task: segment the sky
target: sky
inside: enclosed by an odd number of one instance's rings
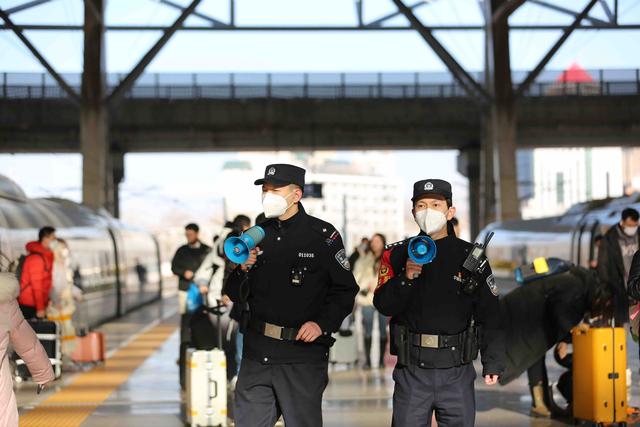
[[[396,72],[445,71],[445,67],[414,31],[395,32],[324,32],[320,33],[208,32],[178,32],[146,70],[155,73],[276,72]],[[127,155],[125,180],[122,193],[124,209],[137,203],[159,204],[198,203],[207,192],[225,160],[239,158],[243,154],[209,153],[205,154],[159,154]],[[353,25],[356,21],[354,2],[350,0],[237,0],[237,25]],[[562,70],[576,62],[589,69],[608,68],[640,68],[640,31],[579,31],[574,33],[550,63],[548,69]],[[60,195],[78,200],[80,196],[81,159],[79,155],[46,155],[0,155],[0,173],[13,177],[31,196]],[[395,151],[392,160],[408,191],[413,181],[429,175],[444,176],[464,186],[466,180],[455,172],[456,151]],[[25,31],[26,35],[60,73],[79,73],[82,65],[82,32],[47,32]],[[127,73],[161,35],[157,32],[108,32],[106,39],[106,65],[109,73]],[[180,13],[154,0],[108,0],[107,5],[107,24],[169,25]],[[426,25],[462,23],[478,26],[482,21],[477,0],[432,0],[415,12]],[[531,70],[560,35],[559,31],[513,31],[510,39],[512,69]],[[17,24],[82,24],[83,2],[79,0],[54,0],[45,4],[11,16]],[[483,68],[483,32],[435,32],[438,37],[465,69],[478,71]],[[0,31],[0,72],[43,72],[43,68],[10,31]],[[532,4],[526,4],[511,17],[510,24],[568,24],[572,19]],[[390,0],[364,0],[364,21],[369,22],[396,10]],[[228,1],[203,0],[197,10],[223,21],[229,20]],[[640,23],[640,0],[620,0],[620,23]],[[586,0],[565,1],[551,0],[554,4],[569,5],[578,10],[586,4]],[[21,4],[26,0],[0,0],[0,7],[5,9]],[[603,9],[598,5],[592,10],[592,16],[605,19]],[[187,19],[187,25],[202,25],[207,23],[196,17]],[[401,16],[388,23],[400,26],[406,22]],[[357,153],[343,153],[347,157],[357,158]],[[188,4],[188,0],[175,0],[182,5]]]

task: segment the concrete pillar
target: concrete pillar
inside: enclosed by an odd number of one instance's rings
[[[476,238],[484,222],[480,214],[481,206],[480,202],[481,198],[481,187],[480,164],[481,164],[479,143],[475,143],[473,147],[466,148],[461,150],[458,159],[458,172],[469,179],[469,208],[470,230],[470,237],[472,241]]]
[[[80,143],[83,160],[83,203],[95,209],[113,207],[112,198],[112,180],[107,178],[109,148],[108,131],[108,112],[104,102],[106,91],[104,49],[104,12],[105,0],[85,0],[84,23],[84,55],[81,95],[80,128]]]
[[[489,19],[486,31],[486,75],[490,92],[493,97],[488,117],[488,134],[484,167],[491,167],[494,182],[495,196],[496,220],[508,220],[520,218],[517,187],[516,152],[516,140],[517,120],[510,64],[508,15],[496,21]],[[494,13],[506,0],[492,0],[485,2],[488,9],[488,16],[493,17]]]

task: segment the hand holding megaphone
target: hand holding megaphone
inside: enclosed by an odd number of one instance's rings
[[[256,247],[249,252],[249,255],[246,261],[242,264],[241,265],[241,269],[246,272],[247,271],[254,265],[256,264],[258,255],[262,254],[261,253],[260,248]]]

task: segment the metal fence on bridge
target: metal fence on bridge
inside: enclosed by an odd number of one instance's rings
[[[173,73],[143,74],[125,97],[140,99],[207,99],[306,98],[320,99],[413,98],[463,98],[467,96],[463,88],[454,81],[449,73],[422,72],[416,73],[211,73],[177,74]],[[586,70],[581,82],[563,81],[561,71],[545,71],[525,94],[528,96],[591,96],[640,95],[640,69],[628,70]],[[29,99],[47,99],[66,98],[66,94],[48,74],[30,73],[0,73],[0,98]],[[62,74],[67,81],[79,94],[81,74]],[[107,84],[110,91],[124,78],[125,74],[107,74]],[[518,86],[527,74],[523,72],[514,72],[514,86]],[[474,73],[478,81],[483,81],[483,73]]]

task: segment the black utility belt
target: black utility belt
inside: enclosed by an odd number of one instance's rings
[[[458,347],[461,347],[463,343],[463,333],[455,335],[439,335],[421,334],[409,332],[409,341],[412,345],[424,348],[439,349]]]
[[[251,319],[249,323],[249,328],[253,331],[259,334],[278,340],[291,341],[295,341],[299,331],[299,328],[294,328],[284,327],[265,322],[255,319]]]

